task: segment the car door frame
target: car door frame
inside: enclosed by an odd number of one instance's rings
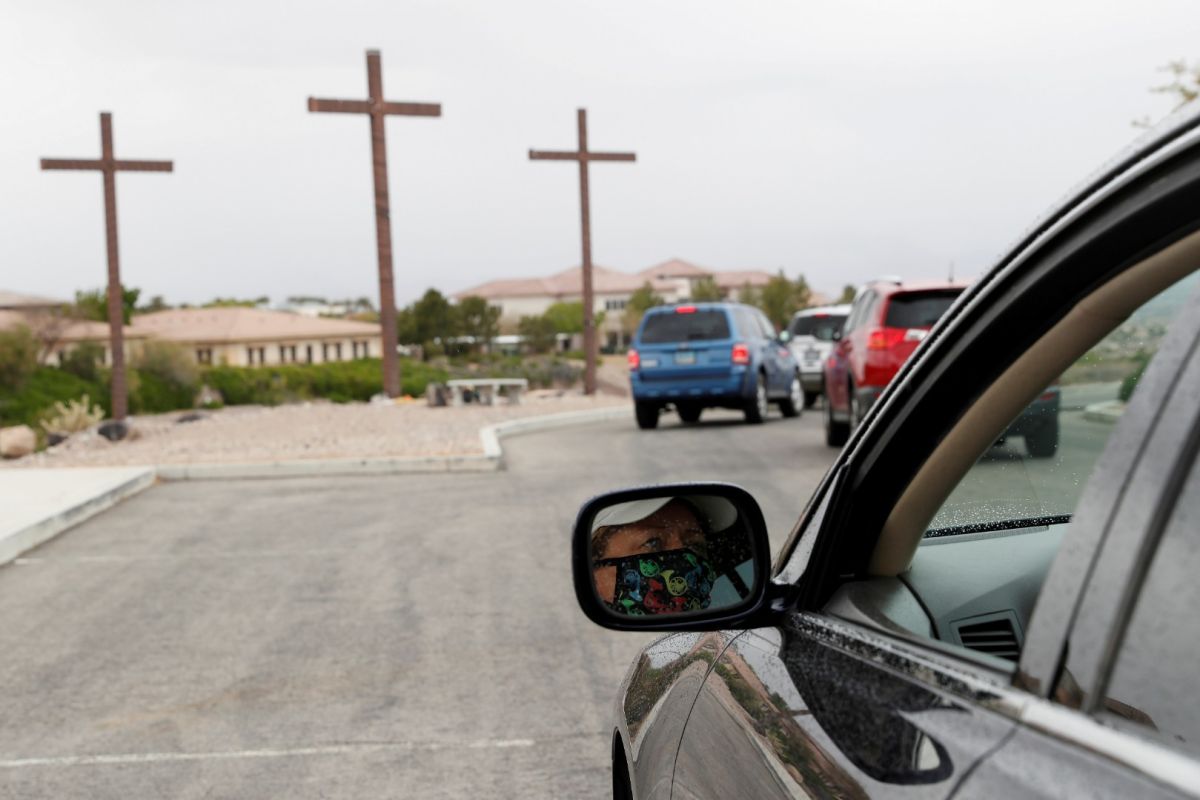
[[[819,609],[840,583],[863,576],[883,521],[914,473],[966,406],[961,397],[995,381],[1006,366],[1070,309],[1063,297],[1082,297],[1152,253],[1200,228],[1194,209],[1200,206],[1200,115],[1193,115],[1169,137],[1137,151],[1103,174],[1084,195],[1053,213],[986,277],[962,294],[901,370],[855,432],[810,501],[775,563],[776,582],[800,587],[789,604],[805,609]],[[873,498],[870,503],[854,502],[864,496]]]
[[[1022,726],[1050,738],[1060,747],[1083,756],[1099,756],[1134,779],[1148,779],[1174,791],[1192,794],[1200,783],[1200,761],[1149,737],[1105,723],[1100,713],[1109,678],[1145,576],[1189,473],[1196,467],[1200,441],[1200,409],[1193,399],[1200,394],[1200,289],[1196,288],[1176,317],[1099,459],[1082,497],[1070,531],[1049,572],[1031,620],[1015,684],[1031,693],[1017,716]],[[999,747],[988,759],[1022,758]],[[1024,764],[1036,774],[1040,765]],[[976,786],[986,795],[989,786]]]

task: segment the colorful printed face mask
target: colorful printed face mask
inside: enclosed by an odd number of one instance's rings
[[[674,613],[702,610],[709,606],[713,582],[717,576],[711,565],[706,559],[690,549],[679,549],[646,554],[637,554],[595,561],[595,566],[614,566],[617,571],[614,597],[609,607],[620,613],[631,615]]]

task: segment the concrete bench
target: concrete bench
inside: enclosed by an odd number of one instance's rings
[[[466,402],[466,392],[471,392],[479,403],[485,405],[493,405],[502,392],[509,404],[521,404],[523,393],[528,389],[528,380],[521,378],[476,378],[472,379],[457,379],[448,381],[447,385],[451,392],[451,405],[460,406]]]

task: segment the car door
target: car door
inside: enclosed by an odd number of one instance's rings
[[[866,306],[874,295],[871,290],[861,292],[856,298],[838,339],[834,344],[828,366],[825,389],[828,403],[841,409],[849,408],[849,397],[847,393],[850,358],[853,348],[853,333],[859,327]]]
[[[1052,683],[1036,666],[1060,664],[1069,630],[1040,620],[1073,619],[1081,582],[1104,543],[1060,512],[1021,521],[1034,543],[1061,534],[1060,559],[1035,586],[1036,625],[1023,618],[1012,626],[1012,653],[1020,657],[1021,671],[993,656],[994,639],[968,640],[915,596],[912,574],[890,572],[876,545],[888,531],[917,474],[949,462],[939,459],[973,429],[974,414],[1028,364],[1024,355],[1053,352],[1059,332],[1079,333],[1079,319],[1100,328],[1122,322],[1107,306],[1084,304],[1094,294],[1108,302],[1130,290],[1127,275],[1152,275],[1167,286],[1195,268],[1200,239],[1194,232],[1200,185],[1200,155],[1192,151],[1168,179],[1139,180],[1152,166],[1167,171],[1162,162],[1144,161],[1101,192],[1107,202],[1103,214],[1063,213],[1072,223],[1028,242],[1011,270],[1001,270],[955,309],[923,353],[902,369],[866,426],[857,432],[806,509],[779,561],[775,582],[795,586],[794,609],[773,627],[755,629],[735,639],[707,678],[685,729],[675,767],[675,797],[712,797],[723,766],[763,796],[948,796],[977,769],[1020,769],[1021,762],[986,759],[1044,722]],[[1138,375],[1128,375],[1136,400],[1151,410],[1119,419],[1114,428],[1124,436],[1103,433],[1115,467],[1056,457],[1058,487],[1087,484],[1081,520],[1096,496],[1112,495],[1111,474],[1121,474],[1140,448],[1129,433],[1138,419],[1157,413]],[[973,782],[981,794],[1019,796],[1039,781],[1058,789],[1057,760],[1047,757],[1007,793]],[[985,455],[981,479],[967,489],[984,492],[1019,464],[1038,477],[1033,460]],[[1146,385],[1169,378],[1179,354],[1163,345],[1164,363],[1143,373]],[[986,547],[1010,534],[964,525],[960,539]],[[1070,769],[1086,780],[1091,762],[1112,764],[1076,747]],[[1190,778],[1188,757],[1177,757],[1160,771]],[[1006,428],[994,419],[980,438],[984,447]],[[1175,318],[1200,318],[1195,298]],[[1072,413],[1104,416],[1105,409],[1081,407]],[[975,505],[985,513],[994,506],[985,494]],[[1184,440],[1194,453],[1198,440],[1194,430]],[[1055,359],[1045,359],[1041,368],[1059,372]],[[1138,789],[1140,776],[1131,775],[1125,788]],[[1093,352],[1078,351],[1081,364]],[[993,595],[1013,590],[1005,583]]]
[[[1053,566],[1073,602],[1056,601],[1046,612],[1037,614],[1030,636],[1053,640],[1068,633],[1057,659],[1047,663],[1031,657],[1022,664],[1026,682],[1046,696],[1029,703],[1013,736],[978,768],[963,787],[962,797],[1026,796],[1185,797],[1200,789],[1200,679],[1195,666],[1200,657],[1200,631],[1194,622],[1200,594],[1200,438],[1200,294],[1196,292],[1143,379],[1145,391],[1130,404],[1089,488],[1074,526],[1092,542],[1103,543],[1088,570],[1081,570],[1065,550]]]
[[[787,365],[790,360],[790,352],[785,345],[779,341],[778,334],[773,325],[761,311],[755,310],[753,313],[762,337],[765,362],[767,366],[768,386],[771,394],[781,394],[786,392],[790,384],[791,372]]]

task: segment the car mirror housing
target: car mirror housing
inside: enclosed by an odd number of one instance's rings
[[[575,524],[572,546],[572,569],[577,600],[587,617],[602,627],[620,630],[717,630],[741,627],[759,615],[768,600],[770,558],[769,543],[761,508],[747,491],[733,484],[707,482],[660,485],[615,491],[592,498],[582,506]]]
[[[790,331],[785,329],[780,332],[778,339],[782,342],[786,343],[790,341],[792,337]]]

